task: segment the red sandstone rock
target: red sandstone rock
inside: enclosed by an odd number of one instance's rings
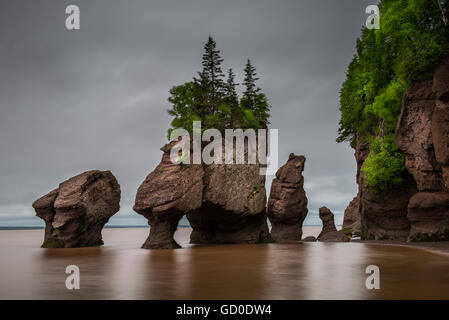
[[[191,242],[204,244],[237,243],[258,243],[270,240],[265,209],[266,195],[264,183],[266,178],[259,174],[260,165],[256,164],[213,164],[209,165],[201,164],[173,164],[170,159],[170,150],[179,141],[174,141],[161,148],[164,153],[161,163],[144,181],[137,192],[134,210],[147,218],[151,227],[149,236],[142,248],[165,249],[180,247],[173,239],[173,235],[182,216],[186,215],[192,227]]]
[[[349,239],[343,231],[337,231],[334,221],[334,216],[332,212],[326,207],[321,207],[319,210],[319,216],[322,221],[323,225],[322,230],[317,239],[318,241],[325,242],[349,242]]]
[[[360,197],[358,194],[350,203],[346,209],[344,213],[344,219],[342,227],[342,229],[350,230],[349,232],[353,234],[354,233],[359,232],[361,231],[361,227],[360,204]]]
[[[334,221],[334,216],[332,212],[326,207],[322,207],[320,208],[319,209],[319,216],[322,221],[323,225],[322,230],[319,236],[318,237],[318,241],[325,234],[330,232],[334,232],[337,231]]]
[[[45,234],[45,238],[42,247],[48,248],[63,247],[76,247],[97,246],[103,244],[101,233],[103,226],[108,222],[109,218],[117,212],[120,208],[120,187],[117,181],[110,171],[104,171],[92,170],[73,177],[61,183],[58,188],[37,200],[32,204],[37,216],[43,219],[46,223]]]
[[[203,167],[199,165],[174,164],[170,159],[170,150],[179,141],[174,141],[161,148],[163,152],[161,163],[157,166],[155,170],[148,175],[137,191],[135,203],[133,210],[147,218],[150,226],[150,233],[148,238],[142,247],[148,249],[168,249],[181,247],[173,240],[174,233],[182,216],[200,207],[202,203],[203,177],[204,174]]]
[[[307,198],[303,187],[304,179],[301,172],[304,170],[305,156],[297,156],[291,153],[286,164],[277,171],[276,176],[272,183],[267,209],[268,215],[272,225],[271,235],[275,241],[279,242],[301,240],[302,234],[302,224],[308,212],[307,205]]]

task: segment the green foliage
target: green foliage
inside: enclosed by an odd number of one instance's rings
[[[411,0],[382,0],[380,6],[381,24],[380,29],[371,30],[364,28],[356,46],[357,53],[348,67],[346,79],[342,86],[340,93],[340,107],[341,115],[338,142],[354,140],[356,134],[372,134],[372,129],[377,126],[380,121],[384,120],[386,133],[393,133],[397,118],[399,114],[402,95],[412,81],[422,80],[429,76],[442,56],[448,53],[449,28],[445,22],[449,16],[449,1]]]
[[[246,88],[240,100],[236,91],[235,76],[231,68],[228,72],[227,80],[223,81],[224,76],[220,66],[223,60],[219,55],[220,51],[216,49],[216,43],[211,36],[204,47],[204,52],[202,64],[203,70],[198,72],[199,78],[195,78],[191,81],[178,86],[173,87],[170,91],[169,101],[173,107],[167,111],[173,118],[168,134],[168,140],[174,128],[184,128],[192,135],[192,121],[202,121],[202,131],[213,127],[223,132],[228,128],[251,128],[255,129],[266,128],[268,124],[270,106],[266,97],[254,83],[258,80],[255,68],[248,59],[245,69],[244,84]]]
[[[392,135],[385,138],[378,138],[373,141],[370,146],[370,154],[363,164],[362,169],[365,175],[365,182],[374,192],[384,192],[403,184],[405,180],[403,177],[405,171],[404,156],[397,148],[394,143],[394,136]]]
[[[375,146],[371,146],[371,152],[364,169],[367,175],[367,184],[381,190],[400,184],[404,158],[396,147],[394,136],[398,117],[400,113],[403,94],[412,82],[424,80],[429,77],[442,57],[448,53],[449,27],[447,21],[449,14],[449,0],[383,0],[380,4],[380,29],[363,29],[361,37],[357,41],[356,48],[357,52],[348,68],[345,81],[340,92],[340,110],[341,114],[337,142],[349,141],[352,145],[358,135],[368,141],[379,141],[373,137],[383,137],[390,141],[386,147],[380,150]]]
[[[262,182],[258,184],[253,186],[253,190],[251,192],[249,196],[250,199],[254,198],[255,195],[265,186],[264,183],[265,182]]]

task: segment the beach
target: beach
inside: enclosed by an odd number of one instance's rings
[[[100,247],[69,249],[40,249],[44,230],[0,230],[0,299],[449,299],[449,255],[443,252],[435,252],[409,246],[387,245],[376,243],[310,243],[194,246],[189,244],[190,228],[179,228],[174,237],[184,248],[175,250],[145,250],[139,248],[148,234],[148,228],[103,229],[104,246]],[[67,265],[77,265],[80,270],[80,290],[69,290],[64,286],[67,276],[65,272]],[[380,270],[380,290],[369,290],[364,286],[368,275],[364,272],[368,265],[377,265]],[[319,234],[320,227],[304,227],[304,236]]]

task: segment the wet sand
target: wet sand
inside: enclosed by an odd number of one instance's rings
[[[0,231],[0,299],[449,299],[449,255],[435,253],[421,248],[373,243],[305,243],[209,246],[193,246],[188,244],[190,228],[180,228],[176,234],[176,239],[185,248],[177,250],[145,250],[139,248],[148,235],[148,229],[104,229],[103,234],[106,246],[95,248],[65,249],[40,249],[44,230],[22,230]],[[81,290],[67,290],[65,286],[65,267],[72,264],[78,265],[81,272]],[[380,267],[380,290],[368,290],[365,286],[365,267],[373,264]],[[305,227],[304,236],[318,234],[321,228]]]

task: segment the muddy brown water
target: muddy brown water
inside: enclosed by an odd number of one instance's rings
[[[449,254],[436,253],[417,248],[360,243],[306,243],[208,246],[193,246],[188,244],[190,228],[180,228],[176,234],[176,239],[185,248],[177,250],[145,250],[139,248],[148,234],[148,229],[104,229],[103,234],[106,246],[96,248],[64,249],[39,249],[44,230],[28,230],[0,231],[0,299],[449,299]],[[81,273],[81,290],[67,290],[65,286],[66,277],[65,270],[68,265],[78,265]],[[365,286],[367,275],[364,269],[369,265],[377,265],[380,269],[380,290],[368,290]],[[319,228],[305,227],[305,236],[319,233]]]

